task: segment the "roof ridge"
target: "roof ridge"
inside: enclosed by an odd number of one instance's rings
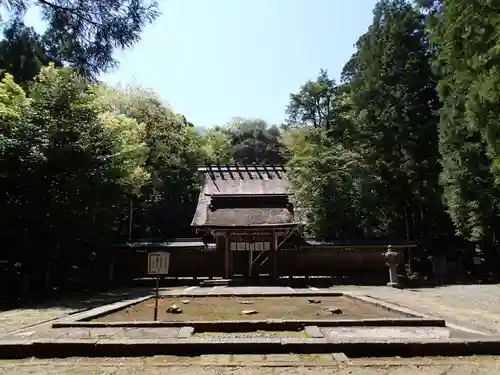
[[[220,165],[207,165],[198,167],[198,172],[212,172],[241,172],[256,171],[268,173],[272,173],[283,172],[288,168],[284,165],[276,164],[222,164]]]

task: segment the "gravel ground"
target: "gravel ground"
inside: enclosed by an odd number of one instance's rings
[[[356,288],[355,292],[375,297],[424,313],[443,318],[448,322],[461,325],[470,328],[492,333],[500,332],[500,285],[453,285],[442,287],[401,290],[381,287],[373,288]]]
[[[273,339],[281,339],[284,337],[292,337],[309,338],[305,331],[283,331],[279,332],[267,331],[255,331],[253,332],[209,332],[195,333],[193,337],[196,338],[216,338],[220,337],[227,338],[245,338],[260,339],[264,338]]]
[[[112,292],[97,293],[91,296],[81,296],[50,301],[25,308],[19,308],[0,312],[0,336],[6,335],[10,332],[16,331],[25,327],[37,324],[46,321],[63,317],[81,310],[95,307],[118,300],[122,298],[128,298],[137,294],[142,294],[147,293],[145,288],[138,288],[136,289],[123,289]]]

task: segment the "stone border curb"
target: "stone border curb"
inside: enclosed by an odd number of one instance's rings
[[[234,320],[220,321],[154,321],[96,322],[90,321],[153,298],[153,296],[149,295],[129,300],[121,301],[91,309],[79,314],[66,317],[53,323],[51,328],[114,328],[118,327],[135,328],[175,327],[192,326],[197,332],[216,331],[225,332],[233,330],[239,331],[260,330],[295,330],[302,329],[306,326],[314,326],[322,327],[326,326],[339,327],[351,326],[355,327],[366,326],[370,327],[387,326],[446,327],[446,322],[442,319],[420,314],[411,310],[369,297],[342,292],[318,293],[314,291],[303,293],[292,293],[280,294],[284,296],[313,296],[318,297],[331,296],[344,297],[356,300],[407,316],[407,318],[396,319],[392,318],[358,319],[299,320],[289,319]],[[175,296],[185,298],[207,298],[206,295],[196,295],[188,294]],[[255,294],[261,297],[275,297],[278,295],[264,294]],[[233,294],[245,297],[250,297],[254,294],[240,294]],[[207,297],[217,297],[221,294],[215,294]]]
[[[222,332],[234,331],[243,332],[257,330],[297,330],[302,329],[306,326],[331,327],[445,327],[446,323],[443,319],[403,318],[399,319],[387,318],[379,318],[381,319],[339,320],[328,319],[320,320],[239,320],[215,321],[159,321],[91,322],[85,321],[63,322],[57,322],[52,324],[52,328],[117,328],[121,327],[128,328],[163,328],[168,327],[172,328],[188,326],[194,327],[197,332],[217,331]]]
[[[365,356],[376,357],[399,356],[403,357],[446,356],[500,355],[500,338],[492,338],[477,340],[426,340],[418,341],[396,340],[352,341],[333,342],[323,339],[298,339],[294,338],[272,339],[238,339],[201,340],[188,339],[184,340],[125,340],[121,342],[110,340],[39,340],[23,342],[16,341],[0,342],[0,359],[15,359],[32,357],[47,358],[82,357],[123,357],[165,355],[234,354],[247,354],[294,353],[298,354],[313,353],[343,353],[350,358],[359,358]]]
[[[270,292],[262,293],[241,293],[229,292],[225,293],[220,291],[215,291],[213,292],[209,291],[202,293],[189,293],[165,291],[167,292],[160,292],[161,298],[192,298],[215,297],[248,297],[246,298],[255,297],[324,297],[340,297],[345,295],[345,292],[323,291],[320,292],[316,291],[306,291],[294,292],[296,291],[274,293]]]
[[[352,299],[361,301],[389,311],[391,311],[411,317],[418,317],[424,319],[434,320],[439,318],[433,316],[415,311],[408,308],[385,301],[381,299],[377,299],[372,297],[368,295],[358,295],[351,293],[345,292],[344,296]]]
[[[137,298],[121,300],[122,301],[115,302],[94,308],[84,310],[61,318],[55,319],[56,322],[52,324],[52,327],[57,324],[73,324],[77,322],[83,323],[90,320],[95,319],[108,314],[118,311],[127,307],[140,303],[153,297],[150,295]]]

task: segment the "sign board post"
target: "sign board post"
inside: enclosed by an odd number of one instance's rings
[[[154,252],[148,254],[148,275],[156,275],[155,305],[154,312],[154,321],[157,321],[158,313],[159,286],[160,275],[167,275],[168,273],[170,261],[170,253],[162,252]]]

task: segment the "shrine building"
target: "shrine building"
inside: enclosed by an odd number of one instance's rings
[[[334,241],[307,238],[303,236],[304,219],[298,207],[294,204],[295,199],[284,165],[218,165],[198,168],[200,180],[200,190],[197,204],[191,224],[196,234],[195,238],[164,239],[160,241],[130,241],[116,247],[109,269],[114,270],[116,262],[117,279],[129,280],[147,276],[146,271],[147,254],[156,251],[165,251],[171,253],[168,277],[174,283],[189,279],[201,285],[249,279],[254,283],[258,280],[275,279],[288,283],[303,279],[310,281],[322,279],[329,283],[374,284],[397,284],[397,265],[403,273],[404,263],[402,256],[417,246],[414,242],[399,239],[345,239]],[[114,277],[115,272],[110,270],[110,280]],[[402,255],[396,257],[394,251]]]
[[[196,210],[191,224],[201,236],[214,236],[217,250],[224,253],[224,278],[230,278],[235,272],[249,277],[266,274],[276,278],[278,262],[277,254],[292,236],[300,233],[303,225],[296,212],[293,202],[293,195],[290,190],[285,166],[246,165],[242,166],[236,165],[219,166],[200,167],[201,189]]]

